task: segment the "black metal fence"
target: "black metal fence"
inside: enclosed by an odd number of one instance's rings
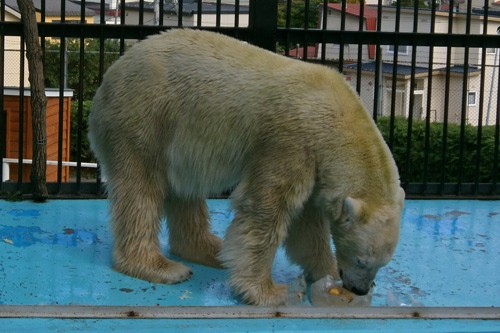
[[[52,127],[57,152],[53,155],[54,175],[49,184],[51,196],[93,196],[102,194],[101,179],[86,140],[86,121],[90,100],[106,69],[130,44],[162,30],[178,27],[192,27],[218,31],[288,56],[336,67],[359,94],[367,109],[377,122],[397,161],[404,187],[409,196],[478,198],[499,196],[500,86],[500,6],[496,7],[488,0],[478,5],[476,1],[379,1],[375,4],[331,3],[315,0],[157,0],[132,2],[123,0],[52,1],[35,0],[40,22],[39,30],[45,54],[46,83],[55,89],[57,126]],[[25,115],[28,79],[21,22],[16,0],[2,0],[0,26],[0,89],[4,92],[0,97],[1,115],[0,119],[1,191],[3,196],[18,192],[29,193],[31,185],[25,175],[29,167],[29,116]],[[67,96],[72,96],[70,112],[64,101]]]

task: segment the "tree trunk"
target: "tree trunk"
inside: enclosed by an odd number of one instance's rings
[[[47,139],[46,134],[46,107],[47,101],[45,93],[43,66],[43,56],[41,47],[39,43],[39,38],[34,5],[31,0],[17,0],[21,15],[23,25],[29,71],[29,78],[31,94],[32,124],[34,145],[33,143],[33,161],[31,175],[31,180],[33,191],[33,199],[36,201],[45,201],[48,196],[46,185],[46,143]]]

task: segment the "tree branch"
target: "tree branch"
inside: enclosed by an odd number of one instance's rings
[[[17,0],[21,15],[26,45],[26,52],[29,69],[29,78],[31,94],[32,125],[33,133],[33,162],[31,174],[31,179],[33,190],[33,199],[36,201],[45,201],[48,196],[46,184],[46,161],[47,157],[46,150],[47,139],[46,132],[46,107],[47,101],[45,93],[44,75],[43,68],[43,53],[39,41],[39,37],[34,5],[32,1],[28,0]]]

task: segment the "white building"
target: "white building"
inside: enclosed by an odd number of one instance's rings
[[[410,46],[400,45],[398,49],[396,94],[395,101],[397,115],[408,116],[410,101],[410,73],[412,53],[416,51],[416,60],[413,116],[418,119],[426,116],[429,78],[432,78],[432,85],[430,109],[431,119],[435,121],[443,121],[445,99],[449,104],[448,120],[452,122],[460,122],[463,102],[463,84],[467,83],[466,110],[466,119],[469,124],[477,125],[480,113],[481,79],[481,70],[484,65],[483,116],[483,124],[493,125],[496,121],[498,92],[498,67],[500,60],[499,49],[485,48],[485,61],[482,65],[482,48],[469,48],[468,53],[468,74],[464,74],[465,48],[451,47],[450,58],[451,64],[449,94],[446,96],[446,63],[448,55],[447,47],[433,47],[432,52],[432,64],[429,64],[431,48],[426,46],[418,46],[415,50]],[[383,65],[380,72],[380,95],[379,114],[388,115],[391,109],[393,63],[395,49],[394,45],[382,45],[381,50]],[[375,75],[374,63],[376,51],[376,45],[362,45],[361,91],[360,95],[369,111],[373,110]],[[376,30],[377,24],[381,24],[381,31],[395,32],[396,7],[383,7],[381,20],[377,16],[377,7],[366,6],[362,20],[364,31]],[[358,56],[358,45],[344,45],[344,72],[355,88],[357,84],[357,65],[348,63],[357,62]],[[472,15],[470,25],[471,34],[481,34],[486,26],[488,34],[496,35],[500,25],[500,17],[490,17],[486,23],[482,15]],[[360,5],[348,3],[345,18],[345,29],[359,31]],[[327,30],[340,30],[341,10],[340,4],[329,4],[327,19]],[[402,8],[401,12],[399,32],[413,32],[414,10]],[[420,10],[418,14],[418,32],[429,33],[431,28],[431,10]],[[435,33],[448,33],[449,12],[438,11],[435,17]],[[452,33],[462,34],[466,32],[466,13],[454,13],[452,17]],[[326,59],[338,59],[340,45],[326,44]],[[429,66],[432,70],[429,76]]]
[[[209,0],[201,2],[201,26],[206,27],[216,26],[218,23],[222,27],[234,27],[236,21],[235,12],[239,11],[238,20],[238,26],[243,27],[248,27],[248,16],[249,0],[240,0],[238,10],[236,8],[236,2],[233,0],[220,0],[220,22],[217,21],[217,15],[218,9],[216,0]],[[198,0],[182,0],[182,25],[187,27],[198,26],[199,9]],[[159,17],[161,10],[159,0],[145,0],[142,4],[143,11],[142,16],[142,24],[147,25],[157,25],[161,22]],[[178,13],[180,9],[180,5],[178,0],[163,0],[163,17],[162,24],[166,26],[178,26]],[[125,24],[136,25],[140,23],[141,17],[140,11],[141,7],[140,1],[136,0],[125,0],[124,6]],[[104,0],[105,16],[106,23],[111,24],[120,24],[121,16],[121,0]],[[101,0],[86,0],[86,6],[95,10],[96,12],[95,22],[99,22],[100,18]]]

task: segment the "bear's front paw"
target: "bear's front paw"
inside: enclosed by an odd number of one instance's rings
[[[127,275],[145,280],[154,283],[175,284],[187,280],[192,276],[192,272],[190,268],[181,263],[170,260],[161,256],[160,256],[151,260],[145,260],[141,262],[120,261],[116,261],[114,266],[115,270]]]

